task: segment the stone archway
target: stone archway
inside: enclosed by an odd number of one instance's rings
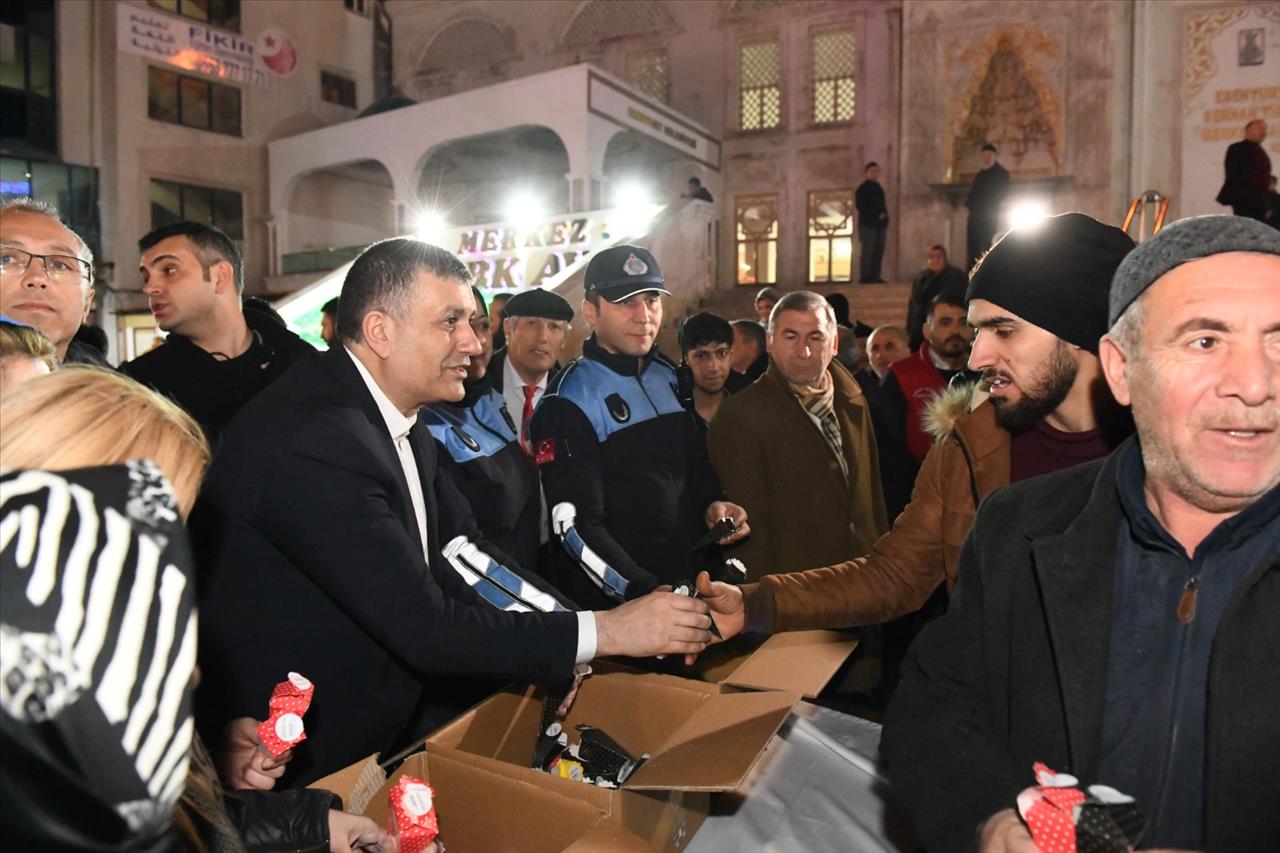
[[[381,162],[365,159],[313,170],[296,177],[290,185],[286,203],[287,223],[282,245],[289,248],[283,256],[281,272],[285,274],[315,272],[337,268],[353,258],[369,243],[397,235],[395,196],[391,174]]]

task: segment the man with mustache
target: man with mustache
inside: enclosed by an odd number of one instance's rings
[[[704,604],[687,597],[660,592],[603,613],[570,612],[546,593],[505,571],[466,534],[467,504],[440,469],[433,440],[417,413],[425,405],[462,399],[470,361],[482,352],[469,320],[476,310],[469,271],[455,255],[420,241],[400,238],[372,244],[353,263],[344,282],[338,309],[338,347],[302,360],[251,401],[226,431],[190,523],[201,570],[199,646],[203,676],[197,707],[198,722],[215,743],[228,720],[261,714],[274,685],[290,670],[303,672],[318,688],[306,720],[308,739],[289,764],[293,782],[306,783],[379,751],[392,755],[470,705],[496,685],[478,676],[560,681],[596,655],[646,656],[700,650],[711,635]]]
[[[882,383],[883,396],[904,436],[909,450],[917,462],[921,463],[933,443],[924,418],[930,401],[957,377],[976,378],[976,374],[965,370],[974,333],[966,317],[966,304],[963,297],[950,293],[943,293],[931,300],[922,330],[926,340],[914,354],[891,365]]]
[[[1280,255],[1280,234],[1244,217],[1204,216],[1173,223],[1135,249],[1119,266],[1109,295],[1109,331],[1100,344],[1101,369],[1116,400],[1131,405],[1137,433],[1104,459],[1012,485],[983,502],[960,560],[960,578],[948,614],[920,635],[910,654],[901,685],[887,715],[881,746],[896,794],[912,815],[919,840],[931,851],[972,851],[1010,853],[1039,850],[1014,805],[1019,792],[1033,784],[1033,761],[1076,777],[1079,789],[1104,784],[1134,798],[1146,819],[1139,849],[1273,851],[1280,829],[1274,781],[1280,773],[1280,679],[1275,678],[1280,652]]]
[[[732,518],[737,529],[717,541],[725,545],[748,536],[746,511],[725,499],[707,458],[705,441],[678,397],[676,367],[657,350],[656,341],[663,314],[664,279],[655,257],[644,247],[622,244],[594,254],[585,272],[582,314],[594,333],[583,343],[583,354],[561,373],[541,401],[531,423],[534,451],[551,515],[553,532],[562,543],[552,580],[559,589],[583,606],[610,607],[663,585],[689,580],[719,557],[717,550],[698,543],[721,518]]]
[[[766,632],[879,624],[920,609],[939,585],[954,588],[961,549],[980,501],[993,491],[1019,479],[1104,456],[1130,431],[1126,415],[1107,391],[1096,352],[1099,339],[1106,329],[1108,289],[1113,273],[1134,244],[1123,232],[1078,213],[1050,217],[1038,229],[1009,231],[985,257],[969,284],[970,320],[979,330],[969,362],[992,387],[964,386],[937,399],[932,420],[938,436],[919,473],[910,503],[868,554],[824,568],[763,577],[759,583],[736,587],[698,580],[725,638],[744,630]]]

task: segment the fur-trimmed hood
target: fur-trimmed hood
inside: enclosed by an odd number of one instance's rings
[[[923,415],[923,423],[926,430],[933,438],[935,443],[946,439],[953,433],[959,420],[965,415],[975,410],[990,397],[980,382],[962,382],[945,389],[930,401]]]

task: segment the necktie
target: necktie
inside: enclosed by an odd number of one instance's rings
[[[522,387],[524,395],[524,403],[521,416],[520,436],[520,443],[526,454],[531,457],[532,450],[528,434],[528,427],[534,408],[534,397],[537,391],[537,386],[525,385]]]

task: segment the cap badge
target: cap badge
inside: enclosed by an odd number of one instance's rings
[[[650,268],[644,262],[633,253],[631,253],[623,265],[623,271],[632,276],[638,276],[646,274]]]

